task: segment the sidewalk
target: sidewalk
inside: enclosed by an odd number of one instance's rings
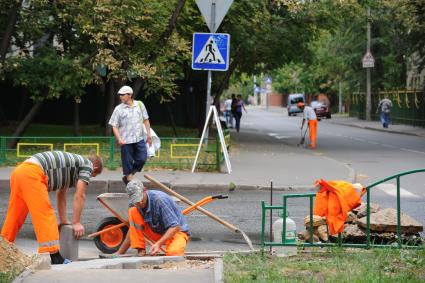
[[[332,123],[355,127],[372,130],[384,132],[402,134],[423,137],[425,137],[425,128],[421,127],[416,127],[408,125],[398,124],[390,124],[388,128],[383,128],[381,123],[378,121],[371,121],[361,120],[355,117],[349,117],[343,114],[333,114],[331,119],[326,120],[328,123]]]

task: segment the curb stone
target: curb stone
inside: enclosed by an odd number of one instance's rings
[[[222,258],[218,258],[215,260],[214,267],[214,283],[222,283],[224,282],[223,273],[223,262]]]
[[[51,268],[50,257],[47,253],[45,254],[35,255],[36,258],[34,263],[28,267],[27,267],[11,282],[14,283],[19,283],[23,282],[26,278],[35,272],[39,270],[50,270]]]

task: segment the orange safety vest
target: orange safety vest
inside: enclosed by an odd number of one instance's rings
[[[361,204],[361,196],[367,191],[363,187],[361,193],[358,193],[351,183],[342,180],[330,181],[321,180],[316,180],[315,184],[320,186],[320,190],[317,192],[314,207],[314,214],[317,215],[326,217],[328,227],[331,235],[343,232],[344,228],[344,224],[347,218],[347,213]]]

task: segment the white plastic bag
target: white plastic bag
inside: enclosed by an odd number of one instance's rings
[[[152,128],[151,129],[151,134],[152,144],[151,146],[146,142],[146,145],[148,158],[152,158],[156,156],[155,153],[157,151],[160,149],[161,143],[160,139]],[[143,137],[145,141],[147,140],[147,133],[145,125],[143,124],[144,131],[143,132]]]

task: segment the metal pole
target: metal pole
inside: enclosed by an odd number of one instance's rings
[[[253,92],[254,96],[254,105],[257,105],[258,103],[258,101],[256,89],[256,75],[254,75],[254,88],[253,90],[254,94]]]
[[[369,121],[371,120],[371,79],[370,68],[366,68],[367,74],[367,87],[366,92],[367,90],[366,99],[366,120]],[[371,14],[370,7],[368,7],[367,16],[367,53],[371,52],[370,51],[371,32],[370,19]]]
[[[338,112],[341,113],[342,113],[342,84],[340,80],[339,83],[339,103]]]
[[[273,232],[272,223],[272,219],[273,211],[271,208],[270,213],[270,242],[273,242],[272,237]],[[273,181],[271,181],[270,186],[270,206],[274,205],[273,204]],[[270,255],[272,252],[272,246],[270,246]]]
[[[206,119],[208,118],[208,114],[209,108],[211,105],[211,94],[212,78],[212,74],[211,70],[208,71],[207,86],[206,107]],[[216,31],[215,24],[216,5],[215,1],[212,1],[211,6],[211,19],[210,32],[213,33]],[[208,145],[209,131],[209,127],[207,127],[205,135],[205,139],[204,143],[205,149],[206,155],[205,153],[204,163],[206,164],[208,161]],[[206,123],[208,122],[207,120]]]

